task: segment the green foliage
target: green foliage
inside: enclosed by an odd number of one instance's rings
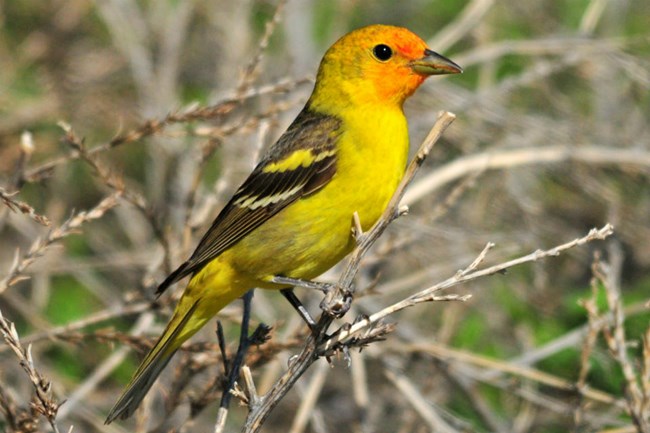
[[[63,346],[55,346],[45,352],[45,356],[52,361],[52,367],[60,374],[64,376],[69,380],[80,381],[89,373],[82,363],[79,362],[79,352],[78,348],[70,348]]]
[[[93,297],[86,287],[75,279],[68,276],[57,277],[53,280],[54,290],[45,310],[46,318],[55,325],[65,324],[79,319],[88,315],[89,312],[95,311],[101,307],[101,302]],[[80,248],[76,248],[77,253],[81,252]],[[75,247],[71,249],[75,252]],[[80,245],[81,241],[76,244]]]

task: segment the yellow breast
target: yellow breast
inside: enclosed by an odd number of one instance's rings
[[[231,257],[235,258],[235,266],[240,272],[248,274],[259,280],[267,281],[275,275],[282,275],[295,278],[310,279],[316,277],[330,268],[350,252],[354,245],[352,236],[353,214],[358,213],[364,230],[368,230],[381,215],[403,175],[408,153],[408,135],[406,121],[400,109],[381,109],[370,107],[349,113],[342,120],[344,129],[337,143],[337,166],[336,173],[330,182],[320,190],[290,205],[233,247]]]

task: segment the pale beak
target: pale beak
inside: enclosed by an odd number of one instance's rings
[[[424,57],[410,62],[409,65],[414,72],[423,75],[437,75],[462,73],[463,69],[457,64],[443,56],[429,49],[425,49],[424,53]]]

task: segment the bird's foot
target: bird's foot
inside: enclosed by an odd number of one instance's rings
[[[339,296],[336,291],[329,292],[321,302],[320,307],[325,313],[334,318],[339,318],[345,315],[350,309],[353,297],[351,292],[348,290],[344,290]]]

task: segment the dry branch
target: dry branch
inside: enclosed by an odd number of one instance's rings
[[[109,210],[118,204],[118,199],[121,193],[114,193],[105,198],[97,205],[89,211],[83,211],[73,215],[60,226],[51,230],[46,238],[42,239],[37,239],[32,245],[27,253],[21,259],[18,249],[13,263],[6,277],[0,281],[0,295],[9,287],[22,280],[30,278],[23,274],[29,266],[38,258],[44,255],[47,249],[57,242],[66,237],[77,232],[84,223],[101,218]]]
[[[624,167],[633,167],[648,172],[650,168],[650,152],[635,148],[625,149],[609,147],[589,146],[578,147],[572,146],[544,146],[491,151],[471,155],[456,159],[423,177],[410,188],[404,198],[404,203],[410,205],[453,181],[469,176],[477,172],[481,173],[490,170],[511,168],[523,166],[565,162],[578,162],[593,165],[614,165]]]
[[[59,405],[52,396],[50,381],[37,370],[34,363],[31,352],[31,345],[25,349],[22,345],[15,327],[13,323],[5,319],[0,310],[0,332],[8,346],[11,348],[18,359],[22,368],[27,374],[33,386],[35,393],[35,398],[32,403],[32,407],[48,421],[55,433],[59,432],[56,420]]]
[[[625,381],[625,397],[632,420],[639,433],[650,433],[650,411],[648,411],[650,396],[649,392],[648,371],[639,371],[636,363],[631,360],[628,352],[631,342],[627,340],[624,326],[625,318],[621,301],[620,276],[622,265],[622,253],[618,244],[613,244],[609,249],[610,263],[603,261],[597,257],[592,267],[594,278],[605,290],[608,308],[613,314],[613,322],[602,329],[603,336],[612,356],[617,362],[623,374]],[[647,366],[650,361],[645,359],[642,365]],[[645,350],[642,356],[649,355]],[[590,315],[594,313],[592,309]],[[650,327],[646,332],[650,332]]]
[[[483,260],[493,244],[488,244],[472,263],[466,268],[457,272],[454,276],[442,282],[414,294],[359,321],[338,333],[334,338],[328,340],[321,348],[322,352],[329,351],[333,347],[341,343],[345,344],[346,340],[367,328],[374,326],[387,316],[404,309],[424,302],[456,300],[465,301],[472,295],[459,296],[459,295],[436,296],[435,293],[478,278],[499,273],[511,267],[553,256],[557,256],[562,252],[580,245],[596,240],[602,240],[613,234],[613,227],[608,224],[600,229],[593,229],[585,236],[547,250],[538,250],[528,255],[483,269],[474,271]]]
[[[106,143],[93,147],[87,151],[89,156],[94,156],[99,153],[105,152],[119,146],[139,141],[144,138],[160,134],[166,130],[169,126],[177,124],[185,124],[197,121],[218,120],[230,113],[240,104],[250,99],[272,93],[285,93],[299,85],[312,80],[303,78],[298,80],[283,79],[273,84],[265,85],[245,91],[240,94],[234,94],[212,105],[206,106],[199,106],[193,105],[182,111],[171,113],[160,119],[153,119],[147,120],[130,131],[118,135]],[[71,161],[79,159],[81,155],[74,151],[66,156],[55,158],[25,171],[23,180],[29,182],[38,182],[50,176],[54,169]]]
[[[44,226],[49,227],[51,224],[47,217],[40,215],[35,211],[33,207],[24,202],[15,199],[12,197],[19,192],[8,193],[4,188],[0,187],[0,199],[7,207],[13,211],[19,211],[31,218],[31,219]]]
[[[450,425],[449,425],[431,405],[427,403],[427,399],[418,390],[414,383],[403,375],[393,369],[386,366],[384,370],[384,374],[394,385],[397,389],[408,402],[413,409],[422,417],[429,426],[433,432],[448,433],[461,433]]]

